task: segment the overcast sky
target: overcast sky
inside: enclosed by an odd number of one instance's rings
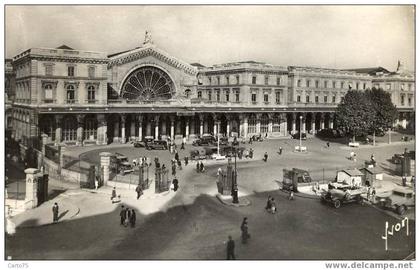
[[[154,42],[159,48],[180,59],[190,63],[195,62],[208,65],[238,61],[253,60],[283,66],[292,65],[334,68],[348,68],[381,66],[394,71],[400,58],[408,69],[414,70],[414,8],[410,6],[120,6],[7,6],[5,16],[6,38],[6,57],[11,57],[31,47],[55,47],[65,44],[76,49],[107,52],[109,54],[138,47],[143,41],[146,28],[151,31]]]

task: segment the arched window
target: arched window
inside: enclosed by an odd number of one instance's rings
[[[185,91],[185,95],[188,99],[191,93],[191,90],[190,89],[186,89]]]
[[[272,122],[272,132],[280,132],[280,128],[281,120],[279,116],[280,115],[275,114],[273,117]]]
[[[254,114],[253,114],[249,117],[248,122],[248,134],[255,134],[256,132],[256,118]]]
[[[75,103],[75,89],[73,85],[68,85],[66,89],[67,90],[66,95],[67,104],[68,103]]]
[[[268,133],[269,118],[267,114],[263,114],[261,117],[260,122],[260,133],[264,134],[267,133]]]

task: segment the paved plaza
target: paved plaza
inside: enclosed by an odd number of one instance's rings
[[[283,169],[295,167],[308,170],[315,180],[333,180],[336,169],[349,168],[361,168],[373,153],[377,157],[378,167],[385,172],[384,187],[398,186],[400,179],[395,176],[395,165],[389,161],[393,154],[403,152],[405,148],[414,151],[414,142],[399,142],[401,134],[395,133],[392,138],[393,144],[387,145],[388,137],[379,137],[377,146],[363,146],[357,149],[351,149],[341,142],[332,142],[330,147],[326,148],[326,141],[311,137],[303,143],[309,150],[307,154],[293,152],[294,147],[300,141],[291,139],[266,140],[258,143],[240,145],[255,150],[254,159],[237,159],[239,194],[251,202],[249,206],[235,207],[223,204],[217,199],[216,176],[219,167],[225,168],[227,161],[204,161],[206,172],[200,173],[195,172],[195,162],[191,162],[181,171],[176,171],[181,186],[177,192],[171,191],[156,195],[150,190],[138,201],[133,190],[118,190],[122,202],[114,204],[110,201],[111,187],[102,187],[97,190],[86,190],[70,184],[64,185],[61,192],[38,208],[11,218],[17,227],[14,235],[6,236],[6,255],[14,259],[211,259],[218,260],[225,259],[227,238],[230,234],[236,242],[236,254],[238,259],[278,259],[282,260],[299,259],[404,259],[414,251],[415,219],[410,220],[410,235],[398,234],[388,240],[389,250],[384,251],[384,242],[381,238],[386,220],[392,224],[399,222],[394,215],[369,205],[346,205],[339,209],[323,204],[316,197],[298,193],[294,201],[289,201],[286,194],[279,189]],[[122,153],[130,159],[141,156],[158,157],[168,168],[173,157],[168,151],[148,150],[127,145],[114,145],[100,147],[69,148],[71,153],[78,157],[83,151],[82,160],[93,163],[99,162],[98,153],[105,151]],[[121,204],[137,210],[137,222],[135,228],[127,228],[119,225],[119,213]],[[247,245],[240,242],[240,224],[244,216],[248,217],[251,237]],[[57,224],[51,224],[52,217],[51,206],[52,202],[58,202],[63,211],[68,211]],[[279,211],[273,215],[267,213],[264,209],[268,195],[274,196]],[[16,168],[9,166],[8,173],[14,177],[13,184],[20,178]],[[187,145],[186,150],[179,150],[180,158],[188,155],[193,146]],[[355,151],[358,157],[356,162],[347,159],[351,151]],[[57,181],[51,180],[54,191],[61,184]],[[267,163],[262,160],[265,151],[269,156]],[[282,156],[277,153],[279,147],[283,148]]]

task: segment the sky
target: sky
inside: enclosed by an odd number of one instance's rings
[[[415,62],[415,12],[413,6],[171,6],[9,6],[5,10],[5,35],[6,57],[10,58],[27,49],[34,47],[48,47],[53,48],[65,44],[75,49],[105,52],[110,54],[139,47],[144,40],[145,30],[149,30],[156,46],[177,58],[189,63],[198,62],[206,66],[231,62],[253,60],[281,66],[309,66],[340,69],[381,66],[390,70],[396,70],[398,60],[402,61],[408,70],[414,70]]]

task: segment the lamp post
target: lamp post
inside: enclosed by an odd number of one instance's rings
[[[236,160],[237,150],[236,146],[234,146],[234,150],[235,160],[233,176],[232,187],[232,193],[233,201],[231,201],[235,204],[237,204],[239,203],[238,196],[238,192],[237,177],[237,173]]]
[[[303,117],[301,114],[299,118],[300,118],[299,136],[299,150],[301,153],[302,149],[302,121]]]

